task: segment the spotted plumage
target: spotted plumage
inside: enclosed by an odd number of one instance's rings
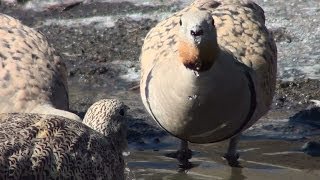
[[[141,54],[141,83],[140,87],[142,100],[147,110],[158,123],[171,134],[184,140],[196,143],[206,143],[220,141],[231,138],[230,147],[227,154],[236,158],[235,150],[239,134],[254,123],[268,111],[271,104],[275,88],[277,64],[277,52],[275,43],[265,24],[265,18],[263,9],[255,3],[248,0],[196,0],[190,5],[157,24],[147,35],[144,41]]]
[[[126,106],[117,100],[101,100],[91,106],[88,111],[83,123],[59,116],[30,113],[8,113],[0,114],[0,179],[95,179],[109,179],[111,180],[124,179],[124,161],[122,156],[122,152],[126,146],[126,129],[124,122]]]
[[[18,20],[6,15],[0,13],[0,97],[0,113],[21,112],[30,112],[35,111],[40,112],[36,109],[41,105],[45,105],[64,110],[68,110],[67,76],[66,66],[57,55],[55,55],[54,49],[49,45],[45,37],[34,29],[28,27],[24,25]]]

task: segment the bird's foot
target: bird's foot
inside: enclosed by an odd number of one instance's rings
[[[238,162],[239,157],[239,153],[237,152],[233,153],[227,153],[223,155],[225,156],[223,156],[228,162],[228,164],[232,167],[239,167],[239,160]]]
[[[192,151],[189,149],[182,149],[184,150],[179,150],[173,153],[170,153],[166,154],[166,156],[177,159],[179,162],[178,164],[179,170],[177,171],[181,172],[191,169],[193,167],[192,163],[188,162],[190,161],[188,160],[192,158]]]
[[[177,156],[176,158],[177,158],[179,162],[178,166],[179,164],[179,171],[184,171],[192,168],[192,164],[188,160],[192,158],[192,151],[190,149],[186,149],[184,150],[179,150],[176,152]]]

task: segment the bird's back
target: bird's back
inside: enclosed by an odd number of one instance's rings
[[[35,30],[24,25],[19,21],[9,16],[2,14],[0,14],[0,90],[0,112],[4,113],[13,112],[31,112],[34,107],[40,104],[50,104],[59,109],[68,110],[67,73],[65,65],[55,53],[53,48],[48,43],[45,37]]]
[[[122,150],[118,150],[113,143],[106,137],[85,125],[80,122],[68,119],[58,116],[21,113],[12,113],[8,114],[0,114],[0,179],[27,179],[25,178],[47,179],[124,179],[122,174],[124,166],[122,155]]]
[[[235,58],[235,59],[244,64],[255,72],[256,80],[255,88],[260,97],[258,97],[258,116],[263,115],[269,108],[272,102],[273,95],[275,90],[275,86],[277,67],[277,51],[275,43],[271,33],[270,33],[265,25],[265,16],[262,8],[252,1],[248,0],[218,0],[214,1],[208,0],[200,0],[192,5],[202,8],[208,9],[212,13],[217,30],[219,46],[224,50],[230,52]]]

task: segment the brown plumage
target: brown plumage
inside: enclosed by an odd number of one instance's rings
[[[117,100],[101,100],[91,106],[83,123],[69,119],[60,116],[25,113],[16,113],[0,114],[0,179],[102,179],[119,180],[124,179],[124,162],[122,152],[126,146],[126,128],[124,122],[126,106]]]
[[[19,21],[9,16],[0,13],[0,98],[0,113],[21,112],[30,112],[34,111],[39,112],[38,108],[40,104],[64,110],[68,110],[67,71],[65,65],[55,53],[53,48],[48,43],[45,37],[34,29],[28,27],[24,25]]]
[[[274,40],[265,25],[265,18],[263,9],[253,2],[246,0],[196,0],[192,4],[162,21],[149,31],[145,39],[141,55],[141,97],[146,108],[151,115],[162,127],[175,136],[184,140],[196,143],[207,143],[220,141],[231,138],[230,145],[226,157],[233,160],[237,159],[236,147],[239,134],[254,123],[269,110],[275,89],[277,62],[277,52]]]

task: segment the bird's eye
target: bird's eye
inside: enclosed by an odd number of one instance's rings
[[[120,115],[123,116],[124,116],[125,112],[124,108],[123,110],[122,108],[119,112]]]
[[[179,23],[181,27],[182,23],[181,18],[179,22]]]

